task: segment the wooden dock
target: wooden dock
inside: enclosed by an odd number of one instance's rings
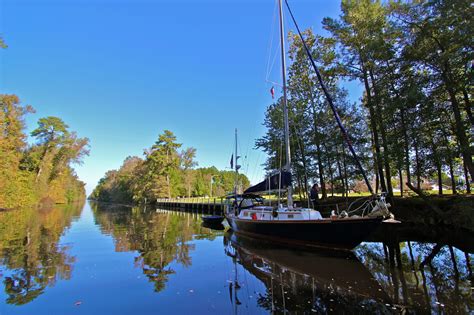
[[[221,215],[224,213],[225,202],[225,198],[173,198],[169,199],[157,199],[156,204],[157,208],[186,211],[189,212],[195,212],[204,214]]]

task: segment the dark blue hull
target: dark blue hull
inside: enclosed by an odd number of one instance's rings
[[[347,219],[329,220],[295,221],[281,221],[245,220],[233,217],[228,215],[227,219],[234,232],[257,238],[263,238],[271,241],[294,246],[327,248],[341,250],[350,250],[354,248],[366,239],[382,222],[383,218],[365,218]]]

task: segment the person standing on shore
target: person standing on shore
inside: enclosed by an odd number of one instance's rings
[[[317,184],[314,184],[311,189],[310,192],[310,197],[313,207],[313,208],[317,206],[319,202],[319,188]]]

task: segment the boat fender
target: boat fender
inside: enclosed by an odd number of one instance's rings
[[[339,216],[339,218],[344,218],[348,217],[348,213],[346,211],[342,211]]]
[[[252,220],[257,220],[257,214],[256,213],[252,213],[251,216]]]
[[[330,218],[333,219],[337,219],[338,217],[335,211],[336,210],[332,210]]]
[[[275,208],[272,212],[272,214],[273,218],[277,218],[278,216],[278,211],[275,210]]]

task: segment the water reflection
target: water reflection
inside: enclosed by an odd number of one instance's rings
[[[227,255],[236,263],[242,265],[245,270],[256,277],[266,285],[266,292],[258,297],[258,305],[268,311],[280,313],[325,313],[334,311],[354,313],[378,311],[387,312],[392,310],[389,297],[367,269],[352,253],[339,254],[327,252],[312,252],[296,251],[281,247],[254,241],[229,232],[225,239]],[[236,277],[231,290],[234,294],[233,303],[239,304],[239,281],[244,281]]]
[[[403,242],[404,243],[367,243],[357,248],[357,254],[396,304],[407,305],[420,313],[426,312],[439,313],[472,313],[474,309],[472,266],[472,254],[456,249],[451,246],[439,244]]]
[[[184,212],[109,205],[92,203],[81,215],[81,206],[46,209],[26,209],[0,213],[0,278],[7,294],[0,293],[0,313],[70,314],[75,309],[80,309],[85,313],[103,314],[105,310],[115,314],[130,314],[132,309],[140,314],[171,313],[209,313],[226,314],[287,313],[291,314],[328,313],[417,313],[474,313],[472,265],[473,257],[468,246],[456,247],[456,243],[444,243],[442,238],[432,239],[432,242],[398,242],[402,234],[393,233],[377,242],[365,242],[352,253],[309,252],[289,249],[223,232],[221,225],[217,231],[202,225],[200,215]]]
[[[3,283],[7,304],[22,305],[29,303],[45,292],[45,288],[54,286],[59,279],[70,279],[74,264],[76,258],[68,254],[69,246],[58,244],[61,236],[75,218],[78,218],[83,208],[83,203],[70,205],[39,209],[35,208],[20,209],[6,212],[0,212],[0,278]]]
[[[113,236],[117,252],[137,251],[139,253],[134,262],[135,267],[141,268],[145,276],[154,283],[155,293],[164,290],[170,275],[175,274],[175,270],[169,266],[173,262],[186,267],[191,266],[192,262],[190,252],[195,249],[195,245],[189,242],[194,239],[205,239],[212,240],[223,233],[202,227],[197,214],[176,211],[141,209],[137,207],[132,208],[121,206],[98,204],[93,204],[92,208],[97,222],[100,226],[103,233]]]

